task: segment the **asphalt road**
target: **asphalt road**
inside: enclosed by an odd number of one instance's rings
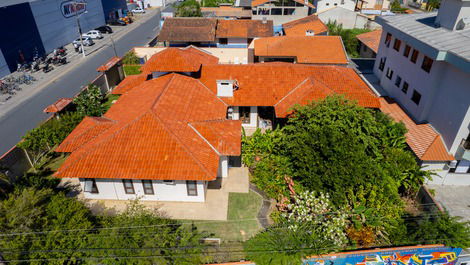
[[[47,119],[49,115],[42,112],[45,107],[55,102],[57,99],[65,97],[72,97],[80,91],[81,87],[94,79],[98,75],[96,68],[103,64],[115,55],[112,45],[109,44],[92,54],[82,62],[48,86],[44,88],[33,97],[25,101],[10,111],[0,119],[0,156],[9,150],[18,143],[23,135],[28,131],[34,128],[43,121]],[[156,12],[151,18],[141,24],[121,38],[114,41],[118,56],[122,56],[133,47],[146,45],[154,38],[159,30],[160,12]]]

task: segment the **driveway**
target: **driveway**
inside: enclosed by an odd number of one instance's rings
[[[75,60],[81,60],[72,67],[63,66],[59,69],[49,72],[50,76],[43,86],[28,90],[28,92],[20,95],[15,95],[14,101],[14,105],[7,103],[0,106],[0,152],[0,156],[18,143],[23,135],[28,131],[34,128],[43,121],[48,118],[48,115],[42,112],[45,107],[55,102],[57,99],[65,97],[72,97],[78,93],[82,87],[94,79],[98,75],[96,68],[108,61],[115,53],[110,39],[106,44],[89,51],[91,54],[84,58],[80,58],[80,56],[75,56]],[[128,26],[125,34],[116,33],[114,41],[114,46],[118,56],[122,56],[133,47],[138,46],[144,46],[154,39],[159,32],[160,18],[160,9],[150,10],[143,18]],[[74,53],[73,49],[69,49],[69,53]]]
[[[448,211],[451,216],[457,216],[461,217],[466,221],[470,221],[470,186],[438,185],[425,185],[430,191],[434,191],[434,198],[444,209]]]

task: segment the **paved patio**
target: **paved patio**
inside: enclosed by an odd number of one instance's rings
[[[470,186],[464,186],[442,185],[426,185],[429,190],[434,190],[435,194],[434,198],[444,209],[448,211],[451,216],[459,216],[464,219],[461,220],[470,221]]]
[[[228,198],[230,192],[245,193],[249,193],[249,179],[248,168],[244,167],[238,168],[229,168],[229,174],[227,178],[222,178],[222,183],[220,189],[208,189],[206,193],[206,202],[202,203],[198,202],[166,202],[144,201],[140,201],[144,206],[161,211],[166,216],[175,219],[210,220],[227,220],[228,206]],[[109,213],[125,211],[128,201],[114,200],[86,200],[92,211],[95,213],[109,212]],[[81,192],[77,197],[83,199]],[[72,182],[77,184],[77,178]]]

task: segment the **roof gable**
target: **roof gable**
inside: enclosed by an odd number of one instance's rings
[[[357,39],[377,54],[378,50],[382,33],[382,30],[380,29],[378,30],[376,30],[357,35]]]
[[[245,38],[268,37],[273,36],[273,21],[271,20],[266,21],[260,20],[218,20],[216,34],[216,38]]]
[[[284,31],[287,36],[305,36],[307,30],[313,30],[315,35],[322,34],[328,32],[327,26],[315,15],[311,15],[306,17],[285,23],[282,25]]]

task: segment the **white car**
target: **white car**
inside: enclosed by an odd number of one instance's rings
[[[82,39],[84,46],[90,46],[94,44],[93,40],[89,37],[82,37]],[[72,42],[75,45],[81,46],[81,43],[80,38],[78,38]]]
[[[101,33],[97,30],[92,30],[84,34],[82,34],[82,37],[89,37],[93,39],[102,39],[103,37]]]
[[[145,9],[144,11],[141,7],[138,7],[130,11],[133,13],[145,13]]]

